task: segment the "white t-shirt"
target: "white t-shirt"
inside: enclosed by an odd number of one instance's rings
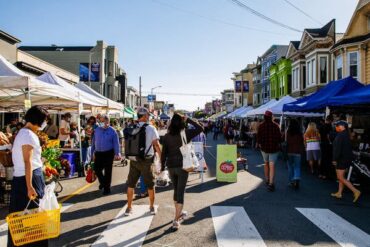
[[[62,120],[60,125],[60,129],[64,128],[65,132],[70,132],[70,125],[67,121],[63,120]],[[61,141],[65,141],[69,140],[70,135],[69,137],[69,135],[65,135],[61,134],[61,131],[59,131],[59,140]]]
[[[160,138],[157,129],[153,126],[149,124],[146,128],[146,147],[145,154],[147,154],[147,156],[153,156],[154,154],[154,149],[152,143],[155,140],[159,140]],[[145,124],[144,122],[140,122],[139,125],[140,127],[144,125]],[[150,147],[150,151],[149,149]]]
[[[14,141],[12,152],[12,159],[14,166],[14,176],[16,177],[25,176],[25,166],[23,154],[22,150],[22,146],[29,145],[33,147],[33,153],[31,162],[32,170],[43,167],[43,164],[41,158],[41,154],[42,150],[40,144],[39,138],[34,132],[29,129],[23,128],[18,133]]]

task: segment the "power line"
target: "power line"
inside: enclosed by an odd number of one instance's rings
[[[274,24],[279,26],[296,32],[300,32],[301,33],[302,31],[275,20],[253,9],[242,2],[238,0],[229,0],[229,1],[238,6],[261,18]]]
[[[314,18],[306,12],[301,9],[288,0],[282,0],[284,1],[291,6],[300,12],[313,21],[321,25],[324,25],[321,22]]]
[[[152,0],[152,2],[154,2],[160,5],[162,5],[175,10],[192,15],[200,18],[205,19],[209,21],[218,23],[234,27],[260,32],[278,35],[283,35],[285,36],[287,34],[280,33],[262,29],[252,27],[238,24],[226,21],[216,18],[200,14],[184,9],[178,7],[167,3],[162,2],[158,0]]]
[[[220,94],[205,94],[189,93],[182,93],[166,92],[157,92],[154,94],[159,95],[169,95],[186,96],[194,96],[198,97],[199,96],[216,97],[221,96]],[[142,92],[145,93],[149,94],[152,92],[147,91],[146,92]]]

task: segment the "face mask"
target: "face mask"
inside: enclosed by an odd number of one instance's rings
[[[105,123],[103,122],[101,122],[99,123],[98,124],[99,127],[104,127],[105,125]]]
[[[48,122],[44,121],[39,129],[40,130],[42,131],[47,125],[47,123]]]

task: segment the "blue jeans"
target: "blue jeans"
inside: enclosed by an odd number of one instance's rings
[[[288,154],[288,165],[289,181],[291,182],[294,180],[300,180],[301,178],[301,155],[299,154]]]

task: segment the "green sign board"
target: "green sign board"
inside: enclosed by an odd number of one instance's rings
[[[217,182],[237,182],[237,149],[236,145],[217,145],[217,167],[216,176]]]

